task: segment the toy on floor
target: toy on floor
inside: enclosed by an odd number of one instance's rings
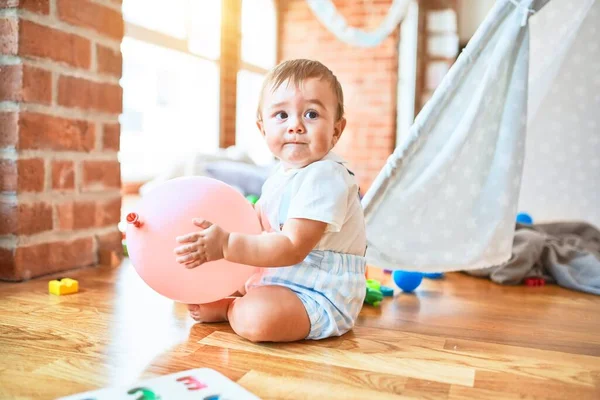
[[[444,277],[444,274],[442,273],[423,273],[424,278],[431,279],[440,279]]]
[[[366,281],[367,291],[365,299],[365,303],[375,306],[379,306],[383,298],[384,297],[393,296],[393,289],[389,287],[382,285],[378,280],[372,279],[367,279]]]
[[[386,297],[392,297],[394,293],[392,288],[385,286],[381,285],[380,290],[383,296]]]
[[[48,285],[49,293],[57,296],[70,294],[78,292],[78,281],[73,279],[67,278],[58,278],[58,279],[50,281]]]
[[[545,284],[545,279],[541,277],[527,277],[529,278],[525,278],[524,282],[527,286],[532,287],[544,286]]]
[[[372,279],[367,279],[366,282],[366,286],[374,290],[380,290],[381,284],[378,280]]]
[[[205,264],[198,268],[187,269],[177,262],[174,250],[177,245],[176,237],[200,230],[193,220],[206,220],[222,226],[225,230],[249,234],[260,234],[261,228],[257,215],[249,201],[239,192],[230,186],[218,180],[201,176],[195,176],[171,179],[154,187],[141,198],[134,211],[127,215],[126,235],[129,258],[140,277],[153,289],[160,294],[170,299],[187,304],[201,304],[216,301],[235,293],[257,269],[254,267],[230,262],[223,259]]]
[[[367,279],[366,283],[368,288],[369,286],[371,289],[380,291],[384,297],[394,296],[393,295],[393,289],[389,287],[382,285],[381,285],[380,281],[373,279]]]
[[[413,292],[421,283],[423,278],[423,274],[419,272],[403,271],[399,270],[395,270],[392,274],[393,279],[396,285],[405,292]]]
[[[259,199],[260,198],[256,195],[250,194],[251,195],[247,195],[246,198],[251,204],[256,204],[256,203]]]
[[[525,213],[519,213],[516,218],[516,222],[518,223],[530,225],[533,224],[533,219],[529,214]]]
[[[371,305],[378,307],[380,304],[383,299],[383,294],[378,290],[367,287],[366,290],[366,296],[364,302]]]

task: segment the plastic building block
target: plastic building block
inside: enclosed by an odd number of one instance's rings
[[[545,280],[544,278],[536,277],[530,277],[524,279],[525,284],[530,287],[544,286],[545,284]]]
[[[394,295],[394,293],[393,288],[381,285],[379,289],[384,297],[389,297]]]
[[[383,298],[383,296],[381,292],[367,287],[366,290],[366,296],[364,302],[371,305],[375,306],[379,306]]]
[[[428,279],[440,279],[444,277],[444,274],[442,273],[423,273],[424,277]]]
[[[60,278],[56,280],[49,281],[49,293],[60,296],[61,295],[76,293],[78,292],[78,281],[73,279],[67,278]]]
[[[380,290],[381,284],[378,280],[372,279],[367,279],[366,284],[367,287],[372,289],[375,290]]]

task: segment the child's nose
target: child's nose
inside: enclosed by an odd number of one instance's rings
[[[300,119],[294,118],[296,119],[291,119],[289,120],[288,133],[295,134],[304,133],[305,131],[303,124],[302,124]]]

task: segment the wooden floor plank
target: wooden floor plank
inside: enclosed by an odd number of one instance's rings
[[[271,344],[255,345],[234,334],[216,332],[199,341],[201,344],[261,354],[265,357],[277,357],[287,359],[293,359],[326,364],[348,368],[358,368],[366,371],[393,374],[400,376],[468,386],[473,386],[475,372],[473,368],[440,363],[432,361],[389,356],[385,354],[366,354],[311,345],[306,343],[278,344]]]
[[[283,400],[288,399],[304,399],[308,400],[317,399],[346,400],[360,400],[372,398],[384,400],[389,400],[414,399],[415,397],[380,392],[362,388],[358,388],[336,383],[322,383],[318,385],[314,385],[310,379],[303,379],[272,375],[254,371],[251,371],[238,381],[245,388],[263,399]]]
[[[353,331],[339,338],[277,345],[256,345],[237,337],[227,324],[195,324],[187,314],[186,306],[161,297],[145,285],[128,262],[117,268],[87,268],[67,274],[80,281],[81,293],[59,297],[47,294],[49,276],[23,283],[0,283],[0,399],[50,399],[107,386],[133,383],[143,379],[199,367],[212,368],[268,397],[281,398],[356,398],[370,396],[381,398],[459,399],[503,398],[600,399],[600,303],[600,297],[566,290],[554,285],[537,288],[501,286],[462,274],[447,274],[444,280],[425,280],[414,294],[396,293],[395,298],[385,298],[380,307],[365,306]],[[389,276],[379,272],[379,279],[389,280]]]
[[[301,378],[310,378],[314,384],[318,385],[322,382],[334,383],[390,393],[399,394],[405,392],[407,382],[415,380],[393,374],[376,373],[362,369],[338,367],[325,363],[316,363],[295,359],[287,359],[283,363],[278,357],[265,357],[260,354],[203,345],[194,353],[180,357],[165,356],[153,361],[151,371],[163,374],[175,372],[183,365],[192,365],[218,369],[226,361],[227,368],[241,376],[250,369],[266,373],[275,373],[287,376]],[[423,385],[433,388],[432,382],[428,381]]]

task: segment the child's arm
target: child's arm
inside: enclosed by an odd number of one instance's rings
[[[295,265],[303,260],[318,243],[325,231],[327,224],[323,222],[305,219],[288,219],[282,232],[257,235],[225,232],[222,228],[207,221],[194,220],[194,224],[203,230],[179,237],[176,240],[184,245],[176,247],[177,261],[189,268],[194,268],[206,262],[213,261],[224,258],[232,262],[261,267],[278,267]]]
[[[325,231],[327,224],[319,221],[304,219],[288,219],[285,224],[281,233],[274,233],[259,235],[251,235],[236,233],[229,234],[223,250],[224,258],[232,262],[261,267],[278,267],[294,265],[302,261],[319,242]]]

